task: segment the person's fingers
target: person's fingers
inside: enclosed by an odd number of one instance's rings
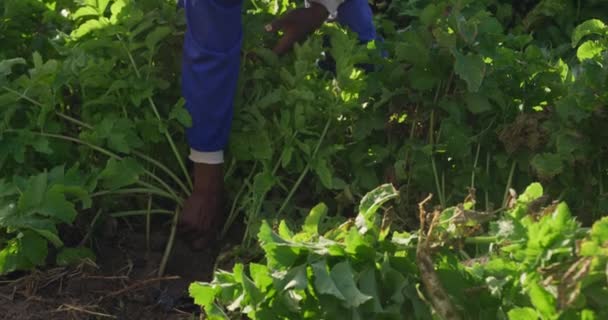
[[[265,26],[265,30],[268,32],[277,32],[280,30],[282,30],[288,25],[292,15],[292,11],[274,20],[270,23]]]
[[[200,212],[203,205],[203,201],[200,197],[190,196],[186,201],[183,207],[178,220],[178,233],[182,234],[186,234],[195,232],[199,229],[200,219]]]
[[[285,53],[291,49],[294,44],[298,39],[297,34],[294,33],[296,32],[286,32],[281,39],[279,39],[277,43],[273,49],[273,52],[278,55],[281,55]]]

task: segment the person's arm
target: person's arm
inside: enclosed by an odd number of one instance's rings
[[[269,24],[265,27],[267,32],[274,32],[283,31],[284,35],[277,43],[273,50],[277,54],[283,54],[292,48],[295,43],[302,41],[310,34],[319,28],[329,16],[329,13],[325,6],[318,3],[311,3],[309,7],[295,9],[287,13]]]

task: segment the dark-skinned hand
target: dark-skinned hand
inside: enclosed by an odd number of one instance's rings
[[[223,173],[223,165],[212,165],[195,163],[194,168],[194,188],[192,194],[185,202],[179,218],[178,226],[179,234],[189,242],[194,250],[200,250],[205,248],[209,242],[214,240],[222,220]]]
[[[325,7],[317,3],[312,2],[310,8],[301,8],[295,9],[287,13],[266,26],[266,32],[277,32],[282,31],[283,35],[272,50],[277,54],[280,55],[285,53],[291,49],[295,43],[303,41],[309,35],[318,29],[324,22],[328,18],[329,14]]]

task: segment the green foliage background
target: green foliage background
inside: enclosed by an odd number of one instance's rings
[[[373,1],[378,29],[385,41],[360,46],[352,33],[330,23],[287,56],[278,58],[269,51],[277,36],[262,32],[264,24],[298,3],[286,0],[246,1],[242,68],[226,176],[229,198],[227,227],[242,214],[247,224],[246,244],[250,244],[265,220],[298,225],[318,201],[324,201],[336,217],[356,213],[358,199],[383,182],[392,182],[400,196],[395,206],[394,226],[409,230],[417,228],[416,204],[430,192],[436,194],[435,203],[447,208],[475,190],[478,208],[489,212],[507,206],[511,188],[521,190],[536,180],[542,182],[549,197],[567,201],[585,227],[606,213],[608,202],[605,187],[608,136],[603,126],[607,117],[608,9],[603,1],[550,0],[517,2],[497,0]],[[0,274],[45,265],[49,248],[59,251],[59,264],[92,256],[88,249],[65,243],[59,228],[81,220],[93,227],[108,217],[172,215],[191,190],[183,131],[191,123],[180,96],[180,50],[186,21],[172,0],[4,0],[0,4]],[[335,74],[317,67],[318,61],[335,65]],[[373,64],[376,71],[366,74],[358,65]],[[248,59],[254,52],[259,59]]]

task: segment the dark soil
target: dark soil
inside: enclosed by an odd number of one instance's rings
[[[162,277],[158,277],[158,270],[169,233],[166,226],[160,231],[152,232],[149,252],[148,249],[143,227],[122,223],[111,236],[96,238],[93,246],[97,255],[97,262],[89,261],[73,267],[49,269],[30,273],[13,275],[8,278],[0,278],[0,319],[14,320],[97,319],[198,319],[200,309],[193,304],[187,293],[189,284],[195,281],[208,281],[212,279],[212,273],[217,262],[228,268],[231,261],[216,261],[220,253],[224,252],[223,256],[231,256],[225,253],[237,243],[242,235],[242,225],[237,223],[228,237],[209,246],[206,250],[194,251],[181,239],[177,238],[165,273]]]

